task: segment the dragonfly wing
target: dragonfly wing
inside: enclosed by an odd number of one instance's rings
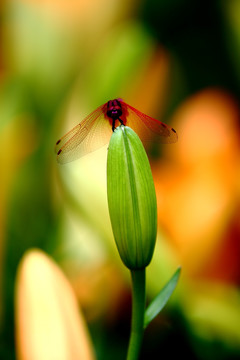
[[[62,164],[72,161],[76,159],[105,145],[109,140],[111,136],[111,127],[108,120],[104,117],[103,108],[104,105],[102,105],[85,118],[82,122],[77,125],[65,135],[57,142],[55,147],[55,151],[57,155],[57,161]]]
[[[127,118],[127,125],[133,129],[140,137],[143,142],[147,142],[156,140],[162,143],[175,143],[178,139],[176,131],[170,126],[165,124],[160,121],[153,118],[143,113],[129,105],[125,103],[124,104],[128,113]]]

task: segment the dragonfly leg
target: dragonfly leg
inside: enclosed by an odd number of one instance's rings
[[[115,128],[115,119],[113,119],[112,122],[112,132],[114,132]]]
[[[123,121],[119,118],[118,119],[121,125],[124,125]]]

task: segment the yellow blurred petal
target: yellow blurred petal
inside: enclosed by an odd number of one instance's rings
[[[94,359],[92,348],[85,324],[84,320],[81,316],[74,293],[63,273],[53,261],[40,250],[31,250],[23,257],[18,270],[16,286],[16,299],[15,299],[17,359],[22,360],[71,360],[82,359],[86,360]]]
[[[121,17],[133,6],[131,2],[124,1],[96,0],[89,1],[85,0],[70,0],[66,1],[52,0],[16,0],[21,5],[25,5],[29,8],[31,7],[52,20],[55,19],[54,18],[62,23],[65,21],[68,26],[72,26],[84,28],[93,29],[95,34],[97,28],[101,30],[102,27],[109,26],[116,18]]]

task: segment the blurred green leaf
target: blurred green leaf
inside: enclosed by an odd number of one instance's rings
[[[79,55],[79,49],[81,45],[77,36],[72,29],[65,26],[54,21],[54,16],[49,11],[49,17],[37,7],[20,2],[10,2],[6,7],[7,26],[4,27],[3,38],[5,57],[10,71],[20,78],[25,85],[29,90],[29,96],[34,106],[48,114],[59,107],[75,78],[81,59]]]
[[[182,300],[182,308],[187,319],[191,327],[191,331],[199,337],[210,343],[218,342],[227,345],[231,348],[235,348],[240,349],[240,331],[239,327],[240,321],[240,292],[235,286],[218,282],[205,281],[194,283],[189,283],[189,290],[185,289]]]
[[[91,94],[91,102],[96,101],[96,106],[104,102],[109,98],[119,97],[123,91],[126,93],[126,83],[130,90],[135,84],[135,79],[139,77],[139,70],[145,66],[155,49],[154,44],[147,32],[138,22],[127,22],[114,28],[105,36],[99,46],[92,61],[90,61],[85,73],[80,79],[78,92],[83,93],[81,97],[86,95],[85,103],[89,102],[89,94]],[[100,83],[100,87],[95,85]]]
[[[24,86],[18,79],[14,78],[15,79],[9,79],[2,83],[0,87],[0,132],[2,128],[10,122],[15,120],[17,116],[21,115],[24,111],[25,113],[28,108]]]

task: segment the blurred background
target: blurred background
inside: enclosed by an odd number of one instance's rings
[[[113,238],[107,207],[106,182],[107,146],[63,167],[57,164],[54,153],[55,142],[94,109],[110,99],[120,97],[139,110],[174,127],[178,131],[179,140],[177,144],[159,146],[149,153],[157,194],[159,231],[153,260],[147,270],[147,290],[148,302],[157,293],[179,265],[183,267],[180,282],[168,305],[145,332],[141,359],[156,359],[165,356],[173,358],[177,349],[179,355],[195,359],[240,359],[240,349],[240,126],[239,106],[240,84],[240,0],[191,1],[187,0],[67,0],[10,0],[1,2],[0,9],[0,283],[0,359],[15,359],[14,288],[17,268],[20,260],[28,249],[39,248],[51,256],[69,279],[87,323],[97,359],[124,359],[129,335],[131,308],[131,292],[129,274],[120,261]]]

